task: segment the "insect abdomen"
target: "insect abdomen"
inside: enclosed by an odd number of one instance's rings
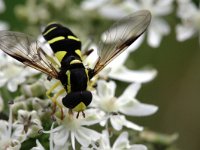
[[[81,41],[67,28],[59,24],[55,23],[48,25],[45,29],[43,33],[44,38],[45,38],[51,47],[57,58],[61,63],[61,67],[63,63],[64,66],[65,65],[63,61],[66,58],[70,56],[74,56],[79,59],[81,60]]]

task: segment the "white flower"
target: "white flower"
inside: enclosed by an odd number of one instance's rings
[[[20,150],[21,144],[26,138],[26,137],[22,128],[15,128],[17,127],[13,126],[12,121],[12,107],[10,107],[9,120],[8,122],[3,120],[0,120],[0,145],[1,149],[7,149],[5,150],[9,149],[10,150],[10,149],[15,150]]]
[[[53,140],[55,147],[63,147],[68,141],[70,138],[71,142],[70,140],[73,149],[75,149],[75,138],[82,146],[86,147],[93,141],[95,141],[99,139],[101,134],[91,129],[85,127],[83,126],[88,126],[93,125],[99,123],[102,118],[101,112],[94,109],[87,109],[89,110],[85,110],[85,119],[84,117],[80,115],[79,118],[77,118],[71,114],[67,113],[64,119],[60,121],[59,126],[52,130],[51,133],[52,131]]]
[[[123,125],[124,126],[137,130],[142,130],[143,128],[127,120],[126,119],[124,115],[135,116],[145,116],[150,115],[156,112],[158,108],[157,107],[153,105],[140,103],[135,97],[141,86],[139,83],[134,83],[128,86],[124,92],[120,97],[116,98],[115,95],[116,84],[112,81],[108,82],[101,80],[99,80],[97,86],[97,92],[93,94],[94,98],[93,97],[93,102],[91,105],[100,109],[104,111],[105,113],[104,115],[106,116],[107,120],[101,122],[101,125],[105,125],[109,118],[113,128],[117,130],[121,130]]]
[[[29,112],[25,110],[19,110],[18,113],[18,120],[13,124],[17,127],[15,128],[20,128],[24,129],[25,132],[27,137],[34,137],[38,135],[39,135],[39,131],[43,129],[42,124],[41,126],[41,122],[38,115],[37,116],[37,112],[34,110],[30,112]]]
[[[137,70],[132,70],[127,68],[124,64],[128,57],[130,53],[131,52],[132,52],[136,49],[131,46],[106,66],[99,74],[102,77],[110,77],[110,78],[126,82],[138,82],[143,83],[148,82],[154,79],[157,74],[157,72],[155,69]],[[94,50],[84,61],[84,63],[92,68],[93,68],[92,64],[94,64],[98,57],[97,50],[98,49],[95,45],[91,45],[91,46]],[[141,41],[140,38],[139,41]],[[135,46],[134,43],[133,46]],[[137,46],[137,43],[136,44]]]
[[[177,16],[181,19],[181,24],[178,24],[176,27],[176,34],[177,40],[182,41],[184,41],[190,38],[195,35],[198,35],[199,37],[199,45],[200,43],[200,10],[193,2],[188,0],[189,1],[179,1],[178,6]]]
[[[111,147],[110,141],[110,137],[109,134],[107,130],[104,130],[102,133],[102,138],[100,139],[99,146],[93,145],[93,148],[99,150],[124,150],[122,149],[127,150],[147,150],[146,146],[139,144],[130,145],[128,138],[128,133],[126,132],[122,132],[119,136],[115,141]],[[82,148],[82,150],[87,150],[85,149],[89,150],[89,147],[88,149],[86,148]]]
[[[0,58],[1,62],[0,67],[0,87],[7,85],[8,90],[12,92],[16,91],[19,85],[25,82],[26,81],[26,77],[31,76],[39,72],[35,70],[28,67],[26,67],[9,56],[2,54],[4,53],[0,51]]]

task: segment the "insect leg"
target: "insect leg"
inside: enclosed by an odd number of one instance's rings
[[[57,86],[61,85],[61,83],[62,82],[58,81],[48,90],[47,90],[46,94],[49,99],[51,99],[51,96],[50,95]]]
[[[47,90],[46,94],[48,98],[52,100],[53,104],[53,110],[52,114],[54,114],[56,109],[57,103],[56,99],[50,96],[50,95],[54,90],[56,88],[60,85],[62,84],[60,83],[62,82],[58,81],[48,90]]]
[[[62,110],[62,105],[59,103],[58,103],[56,99],[61,95],[67,91],[63,88],[59,91],[59,92],[55,94],[53,98],[51,98],[54,103],[55,101],[54,105],[55,103],[55,107],[56,105],[60,108],[61,114],[61,118],[63,121],[64,116],[63,109]],[[55,108],[54,106],[52,114],[56,113],[55,112],[56,107]]]

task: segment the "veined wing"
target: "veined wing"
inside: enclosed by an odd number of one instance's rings
[[[151,13],[147,10],[142,10],[137,12],[136,12],[124,18],[123,18],[114,24],[105,32],[102,34],[103,42],[101,46],[100,44],[99,51],[99,57],[96,64],[94,68],[94,75],[95,75],[99,72],[110,62],[125,50],[139,37],[144,33],[150,23],[151,19]]]
[[[46,74],[51,77],[56,78],[58,77],[58,70],[55,68],[49,58],[52,57],[48,55],[43,48],[43,44],[38,41],[35,40],[30,36],[23,33],[18,32],[6,31],[0,31],[0,49],[12,57],[26,65],[36,69]]]

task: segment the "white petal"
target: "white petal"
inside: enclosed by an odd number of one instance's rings
[[[36,143],[37,147],[34,147],[30,149],[32,150],[45,150],[43,146],[41,144],[38,139],[36,139]]]
[[[135,144],[131,146],[131,150],[148,150],[146,146],[141,144]]]
[[[170,28],[166,21],[162,19],[157,18],[153,20],[151,25],[150,25],[148,29],[148,33],[147,40],[149,45],[153,47],[158,47],[160,43],[163,36],[164,35],[165,35],[169,34],[170,30]]]
[[[107,124],[109,117],[108,115],[104,117],[106,118],[100,122],[101,127],[102,126],[105,126]]]
[[[71,132],[71,142],[73,150],[77,149],[75,147],[75,137],[74,132]]]
[[[173,0],[163,0],[165,1],[159,0],[161,1],[157,1],[156,6],[155,4],[154,10],[156,14],[161,16],[166,15],[172,12],[172,7],[173,9],[172,5],[173,6],[172,4]]]
[[[0,128],[0,139],[7,137],[9,137],[10,136],[8,131],[9,129],[8,122],[3,120],[0,120],[0,125],[1,123]]]
[[[195,30],[192,26],[182,25],[177,25],[176,30],[176,37],[178,41],[184,41],[190,38],[195,34]]]
[[[99,13],[103,16],[109,19],[116,19],[116,20],[121,18],[127,15],[127,13],[120,7],[116,5],[105,5],[99,9]]]
[[[13,139],[9,139],[10,141],[10,145],[5,148],[2,149],[11,150],[20,150],[21,146],[21,143],[17,140]]]
[[[131,84],[127,87],[123,93],[119,98],[123,97],[128,98],[132,98],[136,97],[137,94],[141,87],[141,84],[139,83],[133,83]]]
[[[59,146],[55,145],[53,149],[49,149],[52,150],[69,150],[69,146],[70,144],[68,142],[66,143],[62,146]],[[71,149],[70,148],[70,150],[71,150]]]
[[[107,1],[108,0],[100,0],[96,1],[92,0],[85,0],[81,5],[82,8],[86,10],[90,10],[95,9],[99,7]]]
[[[0,30],[8,30],[9,29],[9,25],[7,23],[0,21]]]
[[[151,24],[151,28],[155,28],[153,29],[156,30],[163,36],[164,35],[168,35],[170,32],[170,27],[168,23],[163,19],[158,18],[153,20],[154,21],[152,25]]]
[[[142,70],[136,71],[128,69],[124,66],[123,65],[120,69],[115,72],[111,72],[108,76],[114,79],[126,82],[138,82],[143,83],[148,82],[155,78],[156,74],[157,76],[157,71],[154,69],[146,70]]]
[[[108,82],[107,82],[103,80],[99,80],[97,84],[97,89],[99,97],[104,98],[114,97],[115,93],[116,85],[116,83],[112,81]]]
[[[100,122],[100,124],[101,126],[105,126],[107,122],[107,120],[104,120]]]
[[[127,126],[125,127],[130,128],[134,130],[141,131],[143,130],[143,127],[136,124],[127,120],[124,121],[124,126]]]
[[[83,127],[81,127],[77,132],[76,130],[75,137],[77,140],[82,146],[87,147],[92,141],[96,141],[96,140],[100,139],[101,134],[100,134],[97,132],[93,130]]]
[[[55,145],[61,145],[61,146],[65,144],[67,141],[69,136],[69,132],[68,132],[63,128],[64,129],[57,132],[53,133],[53,138]]]
[[[12,133],[12,138],[15,139],[16,139],[21,142],[25,141],[27,138],[27,137],[24,131],[24,127],[22,124],[20,127],[20,125],[16,128],[15,129]]]
[[[154,0],[147,0],[149,1],[145,0],[140,0],[142,5],[146,6],[144,5],[151,6],[154,4]]]
[[[108,130],[103,130],[102,133],[102,137],[100,143],[101,141],[101,146],[104,148],[110,149],[111,148],[110,143],[110,139],[109,141],[110,138]]]
[[[122,132],[119,137],[118,137],[114,143],[112,148],[113,150],[118,149],[126,149],[129,143],[128,138],[128,133],[126,132]]]
[[[136,100],[135,100],[132,99],[132,100],[126,102],[128,103],[124,103],[120,108],[119,106],[119,110],[122,114],[123,113],[127,115],[134,116],[146,116],[154,114],[158,109],[158,107],[154,105],[147,104],[141,103]]]
[[[147,40],[149,45],[156,48],[157,47],[159,46],[162,36],[160,35],[161,34],[154,30],[149,30],[148,33]]]
[[[177,16],[183,19],[184,19],[188,20],[186,21],[191,20],[191,18],[193,18],[195,13],[199,11],[198,10],[197,6],[193,3],[189,2],[184,2],[186,3],[181,3],[177,6],[179,6],[177,12]]]
[[[0,87],[4,86],[7,81],[7,79],[6,78],[0,77]]]
[[[0,0],[0,13],[4,12],[6,7],[5,6],[4,1],[2,0]]]
[[[7,83],[7,87],[9,91],[14,92],[16,91],[18,87],[18,83],[10,81]]]
[[[124,119],[125,121],[124,116],[120,115],[112,115],[111,117],[110,115],[110,120],[111,124],[114,129],[119,131],[120,130],[121,130],[124,123]]]
[[[137,1],[123,1],[123,6],[128,9],[130,9],[134,11],[139,10],[141,6],[140,5]]]
[[[88,126],[96,124],[105,119],[105,113],[102,111],[95,109],[87,109],[85,112],[86,117],[81,121],[81,125],[85,125]]]

